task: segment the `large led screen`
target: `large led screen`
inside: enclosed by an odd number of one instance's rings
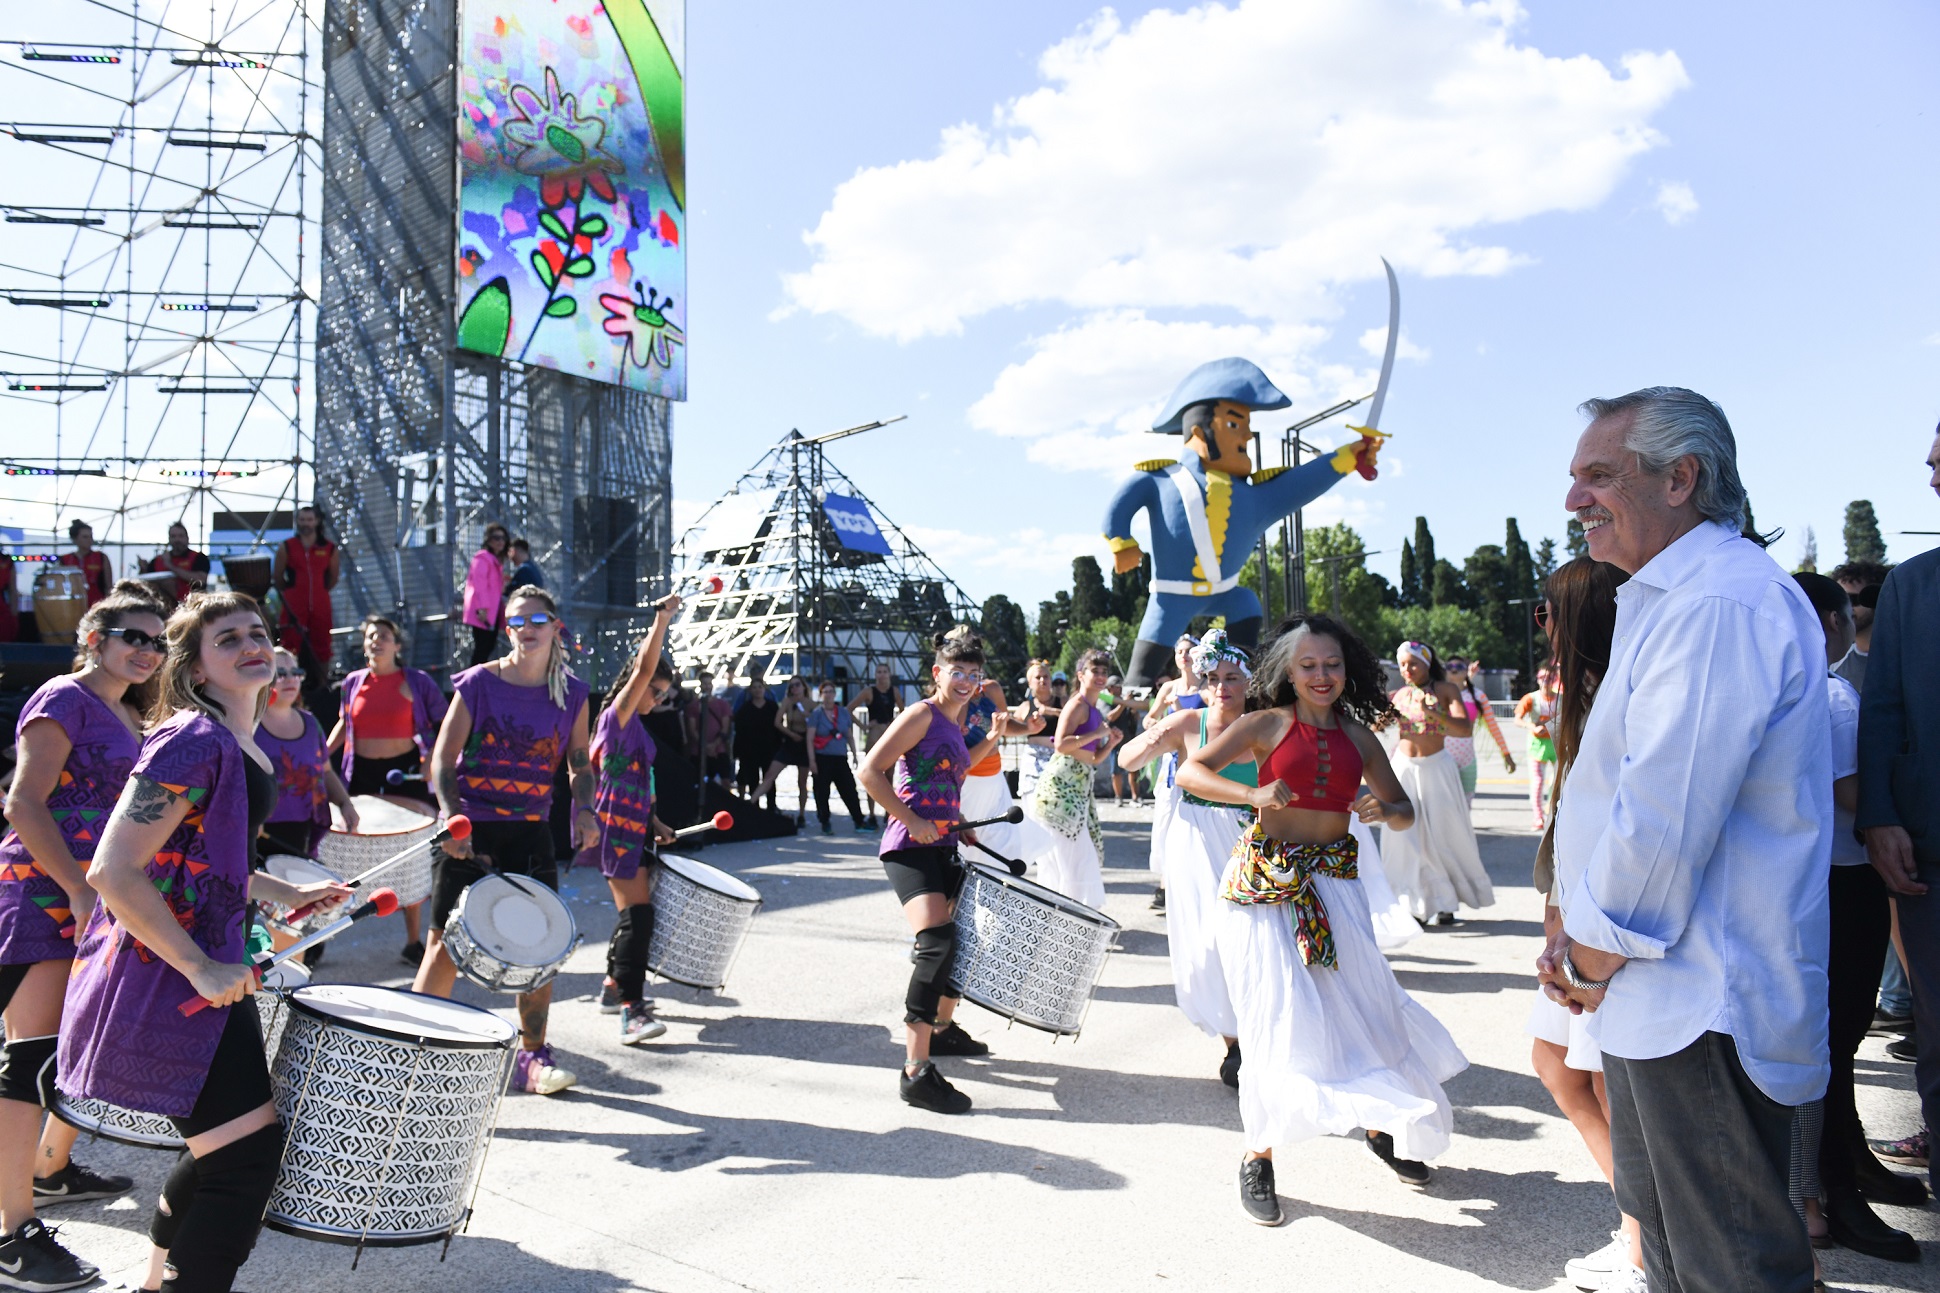
[[[462,17],[459,116],[458,344],[461,348],[679,399],[685,398],[684,0],[465,0]]]

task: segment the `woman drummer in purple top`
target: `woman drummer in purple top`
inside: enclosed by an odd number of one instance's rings
[[[96,898],[85,877],[102,824],[139,753],[142,716],[161,660],[162,607],[146,586],[127,581],[89,609],[78,626],[75,671],[39,687],[20,714],[16,728],[17,770],[4,807],[11,827],[0,840],[0,1010],[7,1012],[7,1041],[0,1061],[0,1259],[10,1281],[57,1289],[87,1283],[98,1271],[72,1256],[35,1219],[35,1204],[118,1196],[133,1186],[130,1177],[102,1177],[68,1159],[77,1131],[43,1113],[53,1094],[53,1063],[78,925],[87,921]]]
[[[502,620],[511,648],[507,655],[461,672],[432,756],[433,785],[445,816],[465,814],[473,824],[469,839],[446,841],[435,858],[431,921],[414,986],[417,992],[449,997],[457,971],[444,945],[443,926],[464,890],[486,873],[473,854],[489,859],[497,872],[527,875],[555,891],[558,887],[557,863],[549,823],[553,780],[563,757],[569,765],[575,809],[575,844],[583,849],[596,847],[599,837],[589,745],[589,686],[570,672],[557,604],[547,591],[528,584],[512,591]],[[522,1038],[512,1077],[513,1089],[551,1095],[572,1086],[577,1077],[556,1064],[546,1038],[552,983],[516,996]]]
[[[291,907],[348,896],[342,884],[291,885],[250,869],[251,841],[276,802],[276,778],[253,738],[273,675],[272,641],[257,603],[240,593],[196,593],[170,616],[151,730],[102,834],[87,877],[100,897],[77,947],[59,1044],[60,1090],[67,1095],[168,1116],[188,1146],[165,1182],[149,1234],[155,1246],[145,1286],[175,1293],[228,1290],[254,1243],[279,1164],[283,1133],[273,1106],[258,1012],[233,1008],[255,989],[244,955],[250,897]],[[181,1005],[199,994],[215,1008],[184,1016]]]
[[[356,832],[359,820],[349,794],[330,762],[320,723],[301,705],[301,687],[304,675],[295,655],[280,647],[275,652],[275,677],[269,693],[269,703],[255,737],[258,745],[270,759],[279,783],[279,798],[264,828],[260,855],[278,853],[315,859],[319,844],[331,827],[330,805],[336,805],[348,831]]]
[[[669,624],[681,605],[678,595],[657,601],[654,625],[625,672],[614,682],[594,730],[591,748],[596,777],[595,811],[599,821],[598,863],[611,891],[619,915],[609,943],[607,970],[600,998],[601,1012],[621,1014],[621,1043],[633,1046],[666,1033],[665,1024],[655,1019],[644,988],[655,910],[651,903],[654,854],[650,844],[672,843],[675,834],[653,814],[655,744],[638,714],[659,704],[674,682],[673,666],[663,650]]]
[[[960,817],[960,790],[970,768],[991,752],[1010,720],[1003,710],[994,714],[989,734],[974,749],[966,749],[961,723],[970,701],[981,692],[985,657],[981,640],[966,626],[935,638],[934,696],[901,712],[868,752],[859,780],[888,818],[878,851],[916,941],[915,962],[906,993],[906,1063],[901,1073],[900,1092],[906,1103],[943,1113],[965,1113],[971,1099],[950,1085],[932,1063],[932,1055],[980,1056],[989,1054],[988,1046],[973,1039],[953,1018],[959,998],[946,994],[955,955],[954,901],[963,881],[956,842],[974,842],[974,833],[951,830]]]

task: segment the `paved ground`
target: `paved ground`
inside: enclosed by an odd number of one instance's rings
[[[617,1046],[614,1020],[593,1009],[611,914],[602,883],[580,871],[571,890],[586,942],[562,978],[553,1037],[582,1084],[563,1098],[508,1097],[471,1228],[441,1265],[436,1248],[367,1251],[354,1273],[349,1250],[267,1233],[241,1280],[245,1290],[540,1291],[938,1289],[1560,1289],[1563,1260],[1598,1246],[1616,1219],[1607,1187],[1531,1072],[1523,1029],[1541,924],[1520,786],[1498,777],[1487,780],[1477,811],[1498,903],[1453,930],[1429,932],[1391,957],[1402,983],[1450,1026],[1472,1063],[1452,1084],[1456,1141],[1425,1191],[1406,1189],[1352,1140],[1329,1139],[1281,1151],[1278,1179],[1291,1224],[1273,1231],[1246,1224],[1237,1207],[1238,1118],[1235,1097],[1214,1078],[1219,1050],[1191,1029],[1172,1005],[1162,919],[1147,910],[1146,812],[1108,809],[1109,912],[1127,926],[1123,952],[1112,957],[1081,1042],[1058,1042],[966,1007],[965,1022],[996,1049],[990,1061],[944,1061],[979,1109],[959,1120],[908,1111],[894,1095],[907,938],[869,841],[843,835],[709,849],[705,857],[758,885],[768,901],[725,995],[663,994],[670,1034],[642,1051]],[[83,1149],[86,1161],[138,1175],[141,1200],[66,1208],[54,1216],[76,1248],[125,1276],[144,1258],[147,1206],[169,1163],[164,1155],[102,1144]],[[1849,1289],[1939,1289],[1940,1217],[1924,1211],[1886,1210],[1926,1242],[1928,1265],[1901,1268],[1836,1250],[1824,1256],[1831,1285]],[[1869,1040],[1861,1059],[1862,1109],[1874,1134],[1904,1134],[1915,1126],[1909,1071]],[[319,978],[402,984],[394,921],[336,945]]]

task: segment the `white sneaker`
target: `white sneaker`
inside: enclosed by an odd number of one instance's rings
[[[1601,1287],[1601,1293],[1649,1293],[1647,1277],[1643,1269],[1626,1262],[1621,1270],[1609,1276]]]
[[[1613,1286],[1610,1279],[1627,1268],[1633,1270],[1638,1269],[1631,1264],[1628,1241],[1620,1231],[1611,1231],[1611,1242],[1592,1253],[1567,1261],[1565,1269],[1566,1277],[1578,1288],[1593,1293]]]

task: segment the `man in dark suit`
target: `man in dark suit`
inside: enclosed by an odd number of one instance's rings
[[[1940,638],[1940,550],[1933,550],[1898,565],[1879,590],[1862,701],[1859,735],[1859,802],[1855,822],[1864,835],[1871,864],[1897,898],[1901,933],[1913,987],[1918,1055],[1914,1073],[1927,1126],[1940,1125],[1940,895],[1930,891],[1940,880],[1940,703],[1940,669],[1932,666],[1931,644]],[[1940,436],[1938,432],[1926,459],[1935,493],[1940,493]]]

